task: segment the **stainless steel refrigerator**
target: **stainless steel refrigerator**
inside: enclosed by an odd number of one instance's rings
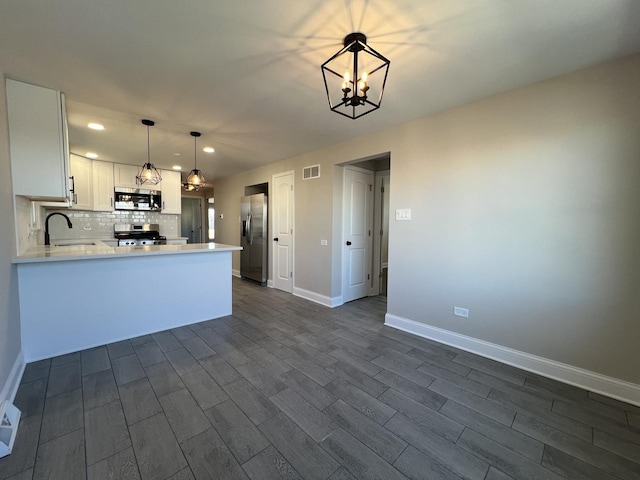
[[[247,279],[266,285],[267,281],[267,224],[267,196],[264,194],[256,194],[242,197],[241,204],[241,245],[244,249],[241,251],[240,272],[242,278]]]

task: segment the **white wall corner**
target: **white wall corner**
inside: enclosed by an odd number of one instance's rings
[[[470,352],[528,371],[600,394],[635,405],[640,407],[640,385],[618,379],[545,358],[537,356],[446,330],[387,313],[385,317],[385,325]]]
[[[9,403],[13,403],[19,387],[24,371],[26,365],[22,349],[15,360],[8,377],[0,393],[0,406],[6,399]]]
[[[303,298],[328,307],[333,308],[342,305],[342,297],[330,297],[323,295],[307,290],[293,286],[293,295]]]

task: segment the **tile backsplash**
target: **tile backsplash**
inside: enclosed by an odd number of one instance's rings
[[[49,228],[52,240],[89,239],[104,239],[113,238],[114,232],[114,223],[130,223],[134,224],[155,223],[160,224],[160,234],[169,237],[180,237],[179,224],[179,215],[173,215],[161,214],[156,212],[128,211],[100,212],[73,210],[60,210],[47,210],[42,218],[44,229],[44,220],[49,213],[58,212],[66,214],[73,224],[73,228],[69,229],[64,219],[56,216],[50,219]],[[40,239],[39,243],[44,243]]]

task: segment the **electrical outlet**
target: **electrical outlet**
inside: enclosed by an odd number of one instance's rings
[[[470,317],[469,316],[469,310],[465,308],[459,307],[454,307],[454,315],[466,318]]]
[[[321,240],[320,241],[320,245],[322,246],[326,246],[328,245],[328,241],[323,239]]]

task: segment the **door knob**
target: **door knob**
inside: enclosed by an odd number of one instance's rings
[[[273,241],[278,242],[279,240],[278,236],[277,238],[276,236],[273,240]]]
[[[352,245],[352,242],[350,241],[346,241],[346,245],[348,246]]]

